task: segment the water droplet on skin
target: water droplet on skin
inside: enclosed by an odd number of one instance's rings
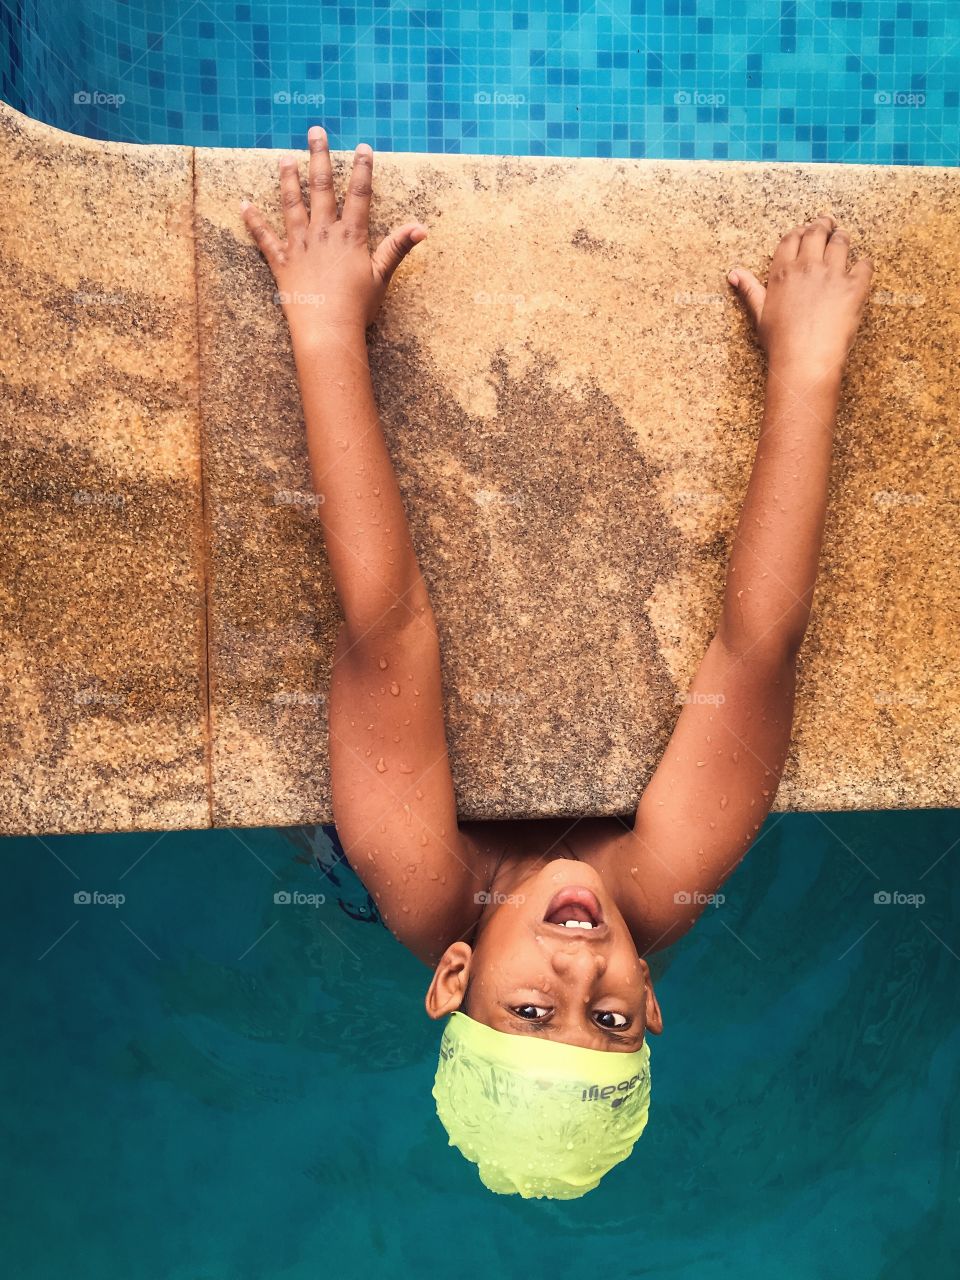
[[[726,809],[728,802],[728,797],[725,795],[721,795],[719,803],[721,809]]]
[[[425,833],[421,835],[420,842],[421,845],[424,846],[428,844],[428,838]]]
[[[368,861],[374,861],[374,856],[372,852],[368,852],[367,857]]]
[[[413,771],[413,767],[402,763],[399,767],[399,772],[403,774],[411,774]]]
[[[368,757],[372,754],[372,749],[368,748],[365,751],[365,756]]]
[[[429,878],[434,881],[438,879],[438,874],[434,870],[429,873]]]
[[[769,790],[762,790],[762,795],[765,797],[769,797],[770,794]]]
[[[417,870],[416,864],[407,864],[406,870],[408,874],[415,874]]]
[[[388,666],[388,662],[385,656],[380,656],[378,664],[381,670],[385,670]]]
[[[387,878],[386,882],[387,887],[392,886],[392,880],[388,879]]]
[[[386,692],[386,690],[385,686],[381,686],[380,689],[380,693],[382,694]]]
[[[713,829],[715,828],[716,824],[713,820],[709,824],[710,828]]]
[[[410,724],[410,720],[411,719],[407,718],[402,722],[405,726]]]
[[[732,754],[732,759],[734,763],[738,763],[739,759],[739,754],[736,750]]]
[[[440,883],[442,884],[446,884],[446,876],[441,876],[440,879]]]
[[[386,825],[381,823],[379,829],[381,833],[385,833],[386,831]]]
[[[446,832],[446,828],[440,828],[440,833],[441,837],[445,836]]]
[[[755,805],[755,799],[751,799],[750,801],[750,805],[751,807]]]
[[[418,688],[414,687],[413,691],[415,696],[419,696],[420,695],[420,691]]]
[[[412,816],[409,804],[406,804],[403,806],[405,814],[405,821],[407,825],[410,825],[412,821]]]
[[[391,695],[395,696],[399,696],[401,692],[400,686],[397,682],[393,682],[390,686],[390,691]]]
[[[415,792],[416,799],[423,799],[423,793],[421,789],[417,788]]]
[[[706,761],[701,760],[696,762],[697,767],[704,767],[706,763]]]
[[[401,739],[399,735],[394,735],[393,740],[395,743],[399,743]]]
[[[387,766],[385,761],[383,757],[379,757],[376,764],[376,768],[378,772],[383,773],[387,770]]]
[[[404,913],[409,913],[409,907],[405,904],[402,908],[402,909]]]
[[[373,489],[373,493],[375,496],[379,496],[381,491],[379,486],[375,486]]]

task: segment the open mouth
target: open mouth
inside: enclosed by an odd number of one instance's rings
[[[563,927],[571,931],[577,930],[588,932],[601,928],[604,923],[603,913],[598,899],[592,891],[586,888],[577,886],[567,886],[554,895],[547,907],[543,922]]]

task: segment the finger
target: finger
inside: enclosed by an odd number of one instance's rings
[[[764,303],[766,291],[764,287],[753,273],[740,267],[735,267],[728,275],[728,280],[737,290],[738,295],[743,303],[754,326],[758,326]]]
[[[828,239],[836,224],[835,219],[830,214],[821,214],[805,226],[797,256],[799,261],[810,262],[819,262],[823,260]]]
[[[800,246],[804,229],[803,226],[795,226],[782,237],[774,253],[771,263],[771,267],[779,267],[795,260]]]
[[[321,126],[312,126],[308,132],[308,144],[310,153],[308,186],[310,195],[310,224],[317,226],[326,226],[336,221],[337,213],[336,198],[327,133]]]
[[[257,207],[246,201],[242,201],[240,206],[243,219],[246,226],[252,237],[265,257],[272,266],[282,256],[283,246]]]
[[[373,269],[385,285],[389,283],[394,272],[404,258],[416,244],[420,243],[427,236],[427,230],[421,224],[414,222],[394,230],[383,239],[372,256]]]
[[[286,236],[289,241],[303,240],[308,223],[308,216],[303,201],[300,183],[298,162],[295,156],[283,156],[280,161],[280,193]]]
[[[865,292],[869,289],[874,270],[874,264],[871,258],[860,258],[848,272],[848,277],[862,286]]]
[[[344,201],[341,219],[345,229],[361,238],[368,234],[368,222],[372,185],[373,152],[368,144],[360,144],[355,151],[354,162]]]
[[[824,261],[830,265],[846,271],[850,242],[849,235],[843,227],[836,227],[828,240],[824,253]]]

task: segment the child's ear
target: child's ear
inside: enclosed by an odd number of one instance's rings
[[[646,1031],[659,1036],[662,1032],[663,1024],[661,1010],[655,994],[647,962],[641,959],[640,963],[645,971],[645,1015]]]
[[[438,1019],[459,1009],[464,997],[468,981],[472,952],[471,946],[464,942],[457,942],[447,948],[437,965],[435,972],[425,997],[426,1011],[431,1018]]]

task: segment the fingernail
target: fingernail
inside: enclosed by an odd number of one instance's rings
[[[739,275],[735,270],[731,270],[728,274],[728,280],[732,285],[737,286],[739,283]]]
[[[239,203],[239,207],[242,212],[251,206],[251,202],[243,198]]]

